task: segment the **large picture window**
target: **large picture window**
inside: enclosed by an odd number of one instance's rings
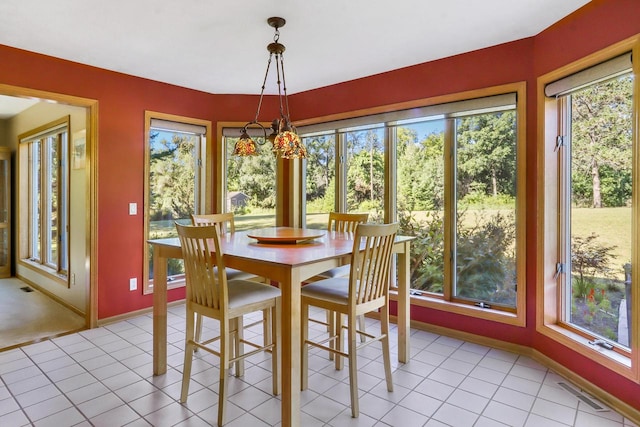
[[[346,212],[370,212],[370,221],[381,222],[384,205],[384,182],[385,162],[384,153],[385,149],[384,126],[375,125],[358,128],[343,130],[347,150],[346,163],[347,178],[346,183]]]
[[[27,188],[28,196],[28,244],[21,251],[22,260],[30,265],[39,267],[60,277],[68,278],[69,226],[69,117],[47,124],[20,136],[20,155],[28,158],[27,162],[23,162],[27,167],[27,171],[21,171],[21,180]]]
[[[331,140],[338,154],[336,163],[307,166],[307,186],[316,182],[308,177],[335,176],[333,187],[323,193],[307,190],[307,225],[313,227],[318,220],[308,213],[317,206],[348,212],[368,212],[371,221],[400,221],[402,234],[416,236],[412,243],[411,268],[412,303],[520,325],[524,325],[524,221],[524,179],[524,123],[524,84],[516,84],[499,88],[454,96],[429,105],[299,127],[310,147],[324,135],[338,136]]]
[[[620,314],[626,319],[625,273],[631,274],[632,140],[631,108],[633,79],[630,72],[604,82],[593,83],[560,99],[559,113],[566,124],[565,139],[558,148],[561,164],[562,219],[560,224],[559,243],[563,249],[558,268],[564,299],[562,317],[569,325],[586,334],[628,348],[630,328],[619,328]]]
[[[252,228],[275,226],[276,222],[276,214],[277,160],[270,147],[272,142],[264,141],[264,133],[256,129],[248,128],[248,132],[260,145],[256,155],[243,157],[233,155],[235,145],[240,137],[240,127],[223,126],[221,130],[222,146],[222,165],[220,169],[222,177],[222,183],[221,187],[223,204],[220,211],[234,213],[235,229],[239,231]]]
[[[516,244],[517,152],[518,142],[516,136],[517,130],[515,106],[503,110],[472,115],[454,119],[455,155],[455,179],[451,180],[455,187],[455,207],[454,211],[455,225],[451,230],[455,237],[452,241],[454,249],[452,297],[473,303],[482,307],[496,305],[515,309],[516,303],[517,270],[516,265]]]
[[[206,177],[206,145],[207,135],[210,131],[210,125],[206,122],[188,118],[147,112],[147,159],[145,167],[146,183],[145,193],[146,219],[146,239],[177,237],[175,222],[190,223],[192,214],[205,212]],[[170,260],[168,266],[169,288],[184,285],[184,268],[182,260]],[[149,279],[153,279],[152,248],[147,244],[145,273]],[[145,293],[152,291],[152,280],[145,280],[143,289]]]
[[[638,253],[637,216],[637,159],[638,139],[636,125],[638,116],[637,83],[634,77],[631,53],[612,52],[600,52],[581,62],[581,67],[573,65],[540,78],[539,88],[545,100],[543,161],[544,165],[543,222],[541,285],[539,292],[544,302],[539,308],[538,327],[540,331],[570,346],[581,346],[581,352],[626,375],[630,375],[638,353],[633,319],[637,319],[638,306],[633,288]]]
[[[341,164],[340,157],[336,156],[336,132],[324,132],[303,138],[303,143],[307,149],[308,156],[306,160],[305,179],[306,200],[305,207],[306,228],[326,229],[328,220],[328,213],[336,209],[336,179],[340,176],[336,174],[336,168]]]

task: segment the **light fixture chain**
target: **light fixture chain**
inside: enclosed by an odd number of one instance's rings
[[[282,55],[281,53],[276,55],[277,78],[278,95],[279,101],[279,106],[280,114],[281,118],[286,118],[284,114],[283,103],[282,91],[281,86],[282,81],[281,80]],[[285,96],[286,98],[286,91]]]
[[[257,124],[260,111],[266,85],[266,83],[269,71],[271,62],[272,62],[273,53],[270,53],[266,69],[265,75],[261,89],[261,90],[258,107],[256,113],[254,121],[255,124],[256,122]]]
[[[291,126],[290,120],[291,122],[288,100],[285,73],[283,55],[281,52],[279,59],[280,61],[280,67],[282,71],[282,79],[284,98],[285,105],[284,114],[288,121],[287,125]],[[281,115],[283,112],[283,108],[281,104]]]
[[[257,155],[257,144],[262,145],[268,140],[273,144],[272,151],[277,157],[285,159],[303,159],[307,157],[307,152],[300,137],[291,122],[286,83],[283,52],[285,51],[285,46],[279,43],[279,30],[286,22],[282,17],[271,17],[266,22],[275,29],[273,41],[266,47],[270,53],[260,94],[259,101],[254,121],[246,124],[241,130],[241,135],[234,147],[234,155],[241,156]],[[272,121],[271,127],[273,131],[267,138],[266,128],[258,122],[271,63],[275,54],[279,109],[280,117]],[[259,127],[265,136],[263,142],[256,141],[246,132],[249,126]]]

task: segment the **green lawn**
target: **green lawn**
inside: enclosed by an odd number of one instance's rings
[[[594,232],[598,237],[597,241],[608,246],[615,246],[616,248],[612,251],[615,257],[611,267],[619,278],[624,279],[623,265],[631,261],[631,207],[620,207],[618,208],[602,208],[598,209],[588,208],[576,208],[572,209],[572,234],[579,236],[588,236]]]
[[[615,246],[614,253],[615,259],[612,266],[613,270],[619,268],[622,275],[622,266],[631,260],[631,208],[622,207],[620,208],[603,208],[599,209],[585,208],[573,208],[573,214],[572,232],[576,235],[585,236],[595,232],[598,236],[598,241],[605,245]],[[274,225],[274,212],[262,212],[259,214],[235,215],[236,230],[242,230],[272,226]],[[150,229],[152,238],[161,238],[175,235],[174,221],[170,220],[152,222]],[[325,229],[328,219],[328,213],[307,214],[307,228]],[[415,219],[423,219],[427,213],[424,212],[413,212]],[[486,213],[490,215],[498,210],[487,209]],[[473,212],[470,208],[469,213]]]
[[[235,223],[236,231],[274,226],[275,224],[275,212],[264,212],[259,214],[235,215]],[[174,220],[163,220],[161,221],[153,221],[150,225],[150,234],[152,239],[171,237],[177,237],[175,229]],[[328,213],[319,213],[317,214],[311,214],[307,215],[307,227],[317,229],[326,229],[328,218]],[[189,223],[188,219],[178,221],[182,223]]]

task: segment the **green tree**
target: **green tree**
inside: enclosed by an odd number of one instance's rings
[[[398,193],[399,202],[409,210],[421,210],[442,209],[444,202],[444,158],[443,154],[444,136],[442,132],[435,132],[428,135],[421,141],[417,142],[417,135],[415,131],[400,127],[398,131],[399,140],[398,155]]]
[[[475,192],[496,197],[500,194],[514,196],[515,192],[516,156],[515,111],[484,114],[458,119],[456,123],[456,140],[458,187],[458,196],[461,198],[470,193]]]
[[[591,184],[589,189],[582,192],[577,188],[573,188],[575,202],[589,198],[593,208],[603,207],[603,198],[616,206],[624,206],[631,196],[631,132],[633,80],[630,74],[588,87],[571,95],[572,115],[571,143],[572,165],[572,182],[579,182],[588,180]]]
[[[306,188],[307,202],[312,203],[317,200],[321,200],[325,198],[335,177],[335,139],[333,135],[320,135],[312,137],[305,138],[304,143],[307,149],[308,156],[306,162]],[[334,210],[333,205],[328,210]],[[318,207],[317,202],[314,206]]]
[[[352,132],[347,133],[347,140],[349,155],[347,178],[347,202],[350,209],[367,210],[382,208],[381,204],[384,188],[384,157],[382,133],[378,128],[372,130]]]
[[[153,133],[150,137],[150,215],[152,220],[188,218],[193,212],[195,201],[195,152],[196,136],[176,133],[172,134],[171,139],[159,138],[160,133]]]
[[[231,151],[227,154],[228,163],[227,166],[227,191],[239,191],[249,196],[249,206],[264,209],[271,209],[275,208],[276,164],[275,158],[267,143],[266,145],[259,147],[258,155],[254,156],[240,157],[231,155]],[[230,150],[233,149],[233,139],[227,142]]]

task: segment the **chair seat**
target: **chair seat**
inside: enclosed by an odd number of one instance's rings
[[[301,290],[301,296],[306,297],[325,300],[341,304],[347,304],[349,296],[349,277],[337,277],[335,278],[327,279],[311,283],[302,287]]]
[[[229,309],[232,309],[264,301],[278,297],[281,295],[280,289],[269,285],[243,280],[230,280],[227,282],[228,286],[228,297]]]
[[[337,267],[321,273],[317,275],[317,277],[325,279],[341,277],[348,277],[350,273],[350,266],[349,264]]]
[[[225,270],[227,275],[227,279],[228,281],[233,280],[247,280],[257,277],[253,274],[249,273],[243,271],[230,268],[226,268]]]

